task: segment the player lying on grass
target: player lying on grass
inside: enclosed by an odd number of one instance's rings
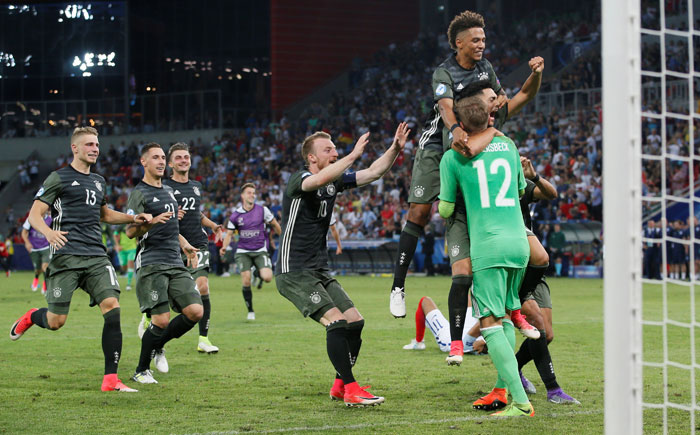
[[[452,341],[448,322],[433,300],[430,297],[426,296],[420,299],[415,315],[415,324],[416,326],[415,337],[412,342],[402,347],[406,350],[423,350],[427,347],[424,342],[424,336],[427,325],[434,337],[439,348],[443,352],[449,352]],[[472,315],[472,309],[469,305],[464,318],[465,326],[462,340],[464,344],[464,351],[468,354],[484,354],[486,350],[486,345],[484,340],[479,333],[478,322]],[[470,336],[471,333],[476,333],[477,337]]]
[[[440,193],[439,213],[444,218],[449,218],[454,212],[457,195],[463,195],[465,202],[468,228],[471,241],[471,259],[474,277],[472,295],[473,315],[479,319],[482,334],[488,346],[490,356],[498,372],[497,388],[510,391],[513,400],[506,409],[493,414],[499,416],[534,416],[534,410],[524,390],[518,374],[515,352],[515,330],[507,311],[520,309],[518,292],[529,258],[530,251],[523,221],[517,202],[526,185],[517,149],[512,141],[504,136],[496,136],[484,151],[472,158],[468,158],[451,149],[446,152],[440,164]],[[458,118],[467,131],[477,133],[487,128],[489,120],[488,106],[478,96],[460,100],[456,105]]]
[[[354,162],[361,157],[368,142],[369,133],[362,135],[351,152],[340,160],[330,136],[323,132],[317,132],[306,138],[302,145],[302,155],[307,167],[296,172],[290,177],[283,196],[283,227],[278,260],[275,272],[277,288],[281,295],[290,300],[305,317],[310,317],[326,328],[326,349],[330,360],[336,372],[336,378],[330,392],[331,399],[342,400],[348,406],[377,405],[385,401],[383,397],[374,396],[356,382],[353,373],[353,367],[357,360],[362,342],[361,335],[365,321],[344,289],[331,275],[328,267],[327,235],[337,194],[344,190],[366,185],[380,178],[389,171],[398,155],[402,152],[410,130],[404,122],[397,129],[391,146],[367,168],[356,172],[347,172]]]

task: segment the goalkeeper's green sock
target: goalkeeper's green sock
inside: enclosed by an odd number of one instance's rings
[[[509,341],[506,337],[503,326],[499,325],[490,327],[481,330],[489,349],[489,354],[498,372],[499,378],[506,386],[513,398],[514,404],[528,404],[529,400],[523,388],[518,372],[517,360],[516,359]]]

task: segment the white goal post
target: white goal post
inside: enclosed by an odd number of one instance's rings
[[[641,257],[641,91],[640,0],[602,0],[602,37],[603,189],[604,291],[605,434],[642,434],[642,367],[641,286],[642,282]]]

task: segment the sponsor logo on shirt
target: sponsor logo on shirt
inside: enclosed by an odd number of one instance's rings
[[[72,181],[74,182],[70,185],[73,186],[81,186],[79,185],[81,184],[76,181]]]
[[[456,88],[457,91],[461,91],[464,87],[465,86],[461,83],[459,83],[459,84]]]
[[[240,232],[240,237],[243,238],[252,238],[257,236],[261,233],[260,232],[259,230],[243,230],[241,231]]]

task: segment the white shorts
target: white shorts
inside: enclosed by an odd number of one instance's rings
[[[441,351],[445,352],[449,352],[451,342],[449,322],[444,316],[438,308],[429,312],[426,316],[426,325],[431,331]],[[478,320],[471,315],[471,306],[467,310],[464,320],[464,329],[462,339],[463,343],[466,341],[469,331]]]

